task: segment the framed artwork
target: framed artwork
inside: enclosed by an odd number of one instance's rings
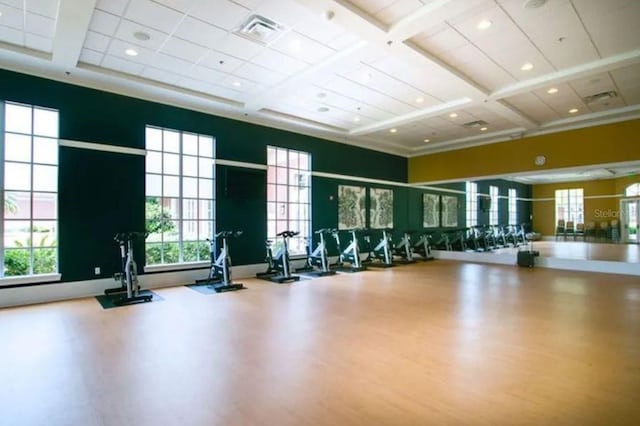
[[[433,228],[439,226],[440,213],[439,196],[435,194],[429,194],[425,193],[423,196],[423,228]]]
[[[393,190],[377,188],[370,188],[369,192],[370,194],[370,209],[369,214],[370,224],[370,228],[375,229],[393,228]]]
[[[365,219],[366,209],[366,188],[357,186],[338,185],[338,229],[345,229],[364,228],[366,225]]]
[[[441,195],[442,203],[442,227],[458,227],[458,216],[457,212],[458,206],[458,197],[453,196]]]

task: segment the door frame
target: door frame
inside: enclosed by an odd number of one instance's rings
[[[640,244],[640,234],[638,233],[640,220],[640,197],[630,197],[628,198],[624,198],[620,200],[620,213],[619,217],[621,236],[621,242],[631,244]],[[636,237],[635,241],[631,241],[629,238],[628,228],[627,205],[631,203],[636,203]]]

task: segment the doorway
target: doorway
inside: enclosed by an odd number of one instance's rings
[[[624,199],[620,201],[620,208],[621,232],[622,242],[627,243],[633,243],[637,244],[640,242],[638,236],[638,224],[640,221],[640,198],[633,199]]]

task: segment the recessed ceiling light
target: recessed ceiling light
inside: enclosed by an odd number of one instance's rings
[[[449,114],[449,117],[451,118],[455,118],[459,115],[458,114],[454,112],[454,113]]]
[[[138,55],[138,53],[135,49],[131,48],[129,48],[125,50],[125,53],[126,55],[134,57]]]
[[[301,50],[302,44],[301,40],[297,39],[293,39],[289,44],[289,50],[293,53],[299,53]]]
[[[430,142],[430,139],[424,139],[423,143],[424,142],[426,143]]]
[[[523,64],[521,68],[521,70],[525,71],[529,71],[529,70],[533,69],[534,65],[528,62],[524,64]]]
[[[484,19],[477,24],[477,28],[481,30],[484,30],[489,28],[492,24],[492,23],[490,20]]]
[[[479,131],[485,131],[489,128],[485,127],[483,127],[479,129],[481,130]]]
[[[240,87],[242,84],[242,83],[238,81],[235,81],[231,84],[236,87]]]
[[[415,100],[416,103],[422,103],[424,102],[424,98],[422,97],[417,97]]]
[[[323,92],[319,92],[316,96],[319,98],[324,98],[328,95],[327,94]]]
[[[548,95],[549,94],[554,94],[558,92],[558,89],[554,87],[553,87],[547,90]]]
[[[151,36],[147,33],[143,31],[135,31],[133,35],[135,39],[142,41],[146,41],[150,40]]]
[[[568,111],[569,113],[574,114],[580,111],[576,108],[573,108]]]
[[[360,118],[358,117],[354,117],[353,121],[355,122],[359,122],[360,120]]]
[[[328,112],[329,110],[329,108],[327,107],[319,107],[318,110],[320,112]]]
[[[397,131],[397,129],[396,128],[392,128],[391,130],[390,128],[390,133],[396,133]]]

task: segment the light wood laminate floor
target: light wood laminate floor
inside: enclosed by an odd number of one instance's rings
[[[206,296],[181,286],[157,291],[165,301],[104,311],[94,299],[88,299],[0,310],[0,425],[112,425],[116,426],[173,425],[637,425],[640,417],[640,283],[637,277],[439,261],[280,285],[247,279],[248,291]]]

